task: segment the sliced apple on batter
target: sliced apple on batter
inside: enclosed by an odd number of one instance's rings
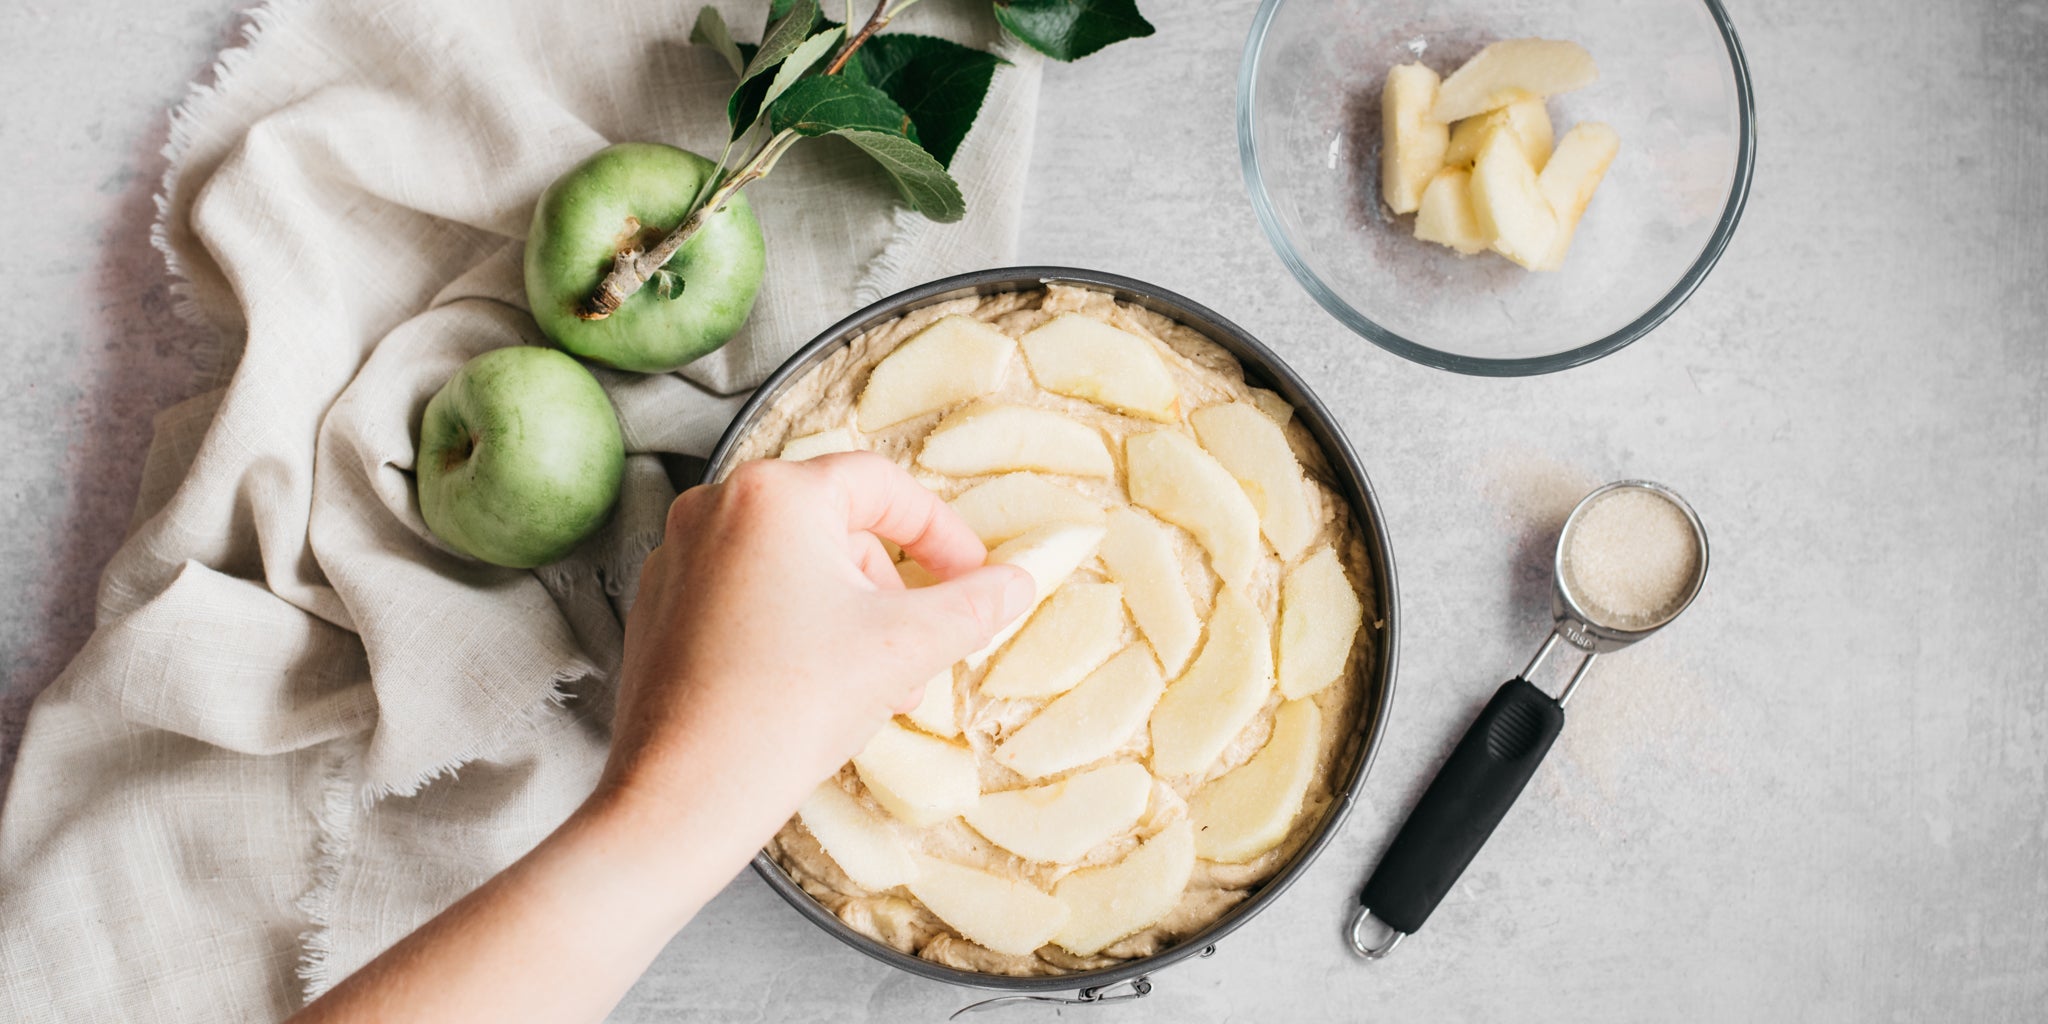
[[[979,775],[971,749],[903,727],[892,720],[884,725],[853,760],[858,777],[882,807],[903,822],[922,829],[956,816],[973,807],[979,798]]]
[[[1436,120],[1448,124],[1514,104],[1581,88],[1597,79],[1598,69],[1589,53],[1578,44],[1566,41],[1529,38],[1499,41],[1489,45],[1442,82],[1436,96],[1433,113]]]
[[[1495,250],[1520,265],[1533,270],[1547,257],[1558,233],[1557,219],[1539,186],[1537,176],[1520,147],[1509,133],[1494,133],[1479,154],[1470,182],[1471,198],[1476,222]]]
[[[988,644],[964,659],[969,668],[979,667],[1025,625],[1039,605],[1045,602],[1080,565],[1095,554],[1106,531],[1102,526],[1052,524],[1028,532],[996,548],[988,555],[987,564],[1010,564],[1025,570],[1035,583],[1035,596],[1031,607],[997,633]]]
[[[1291,700],[1313,694],[1336,680],[1344,670],[1363,622],[1364,607],[1333,550],[1324,546],[1287,573],[1282,583],[1278,673],[1281,695]]]
[[[1180,432],[1161,430],[1132,436],[1126,440],[1127,486],[1131,500],[1168,522],[1187,530],[1208,553],[1212,567],[1227,584],[1242,585],[1248,581],[1261,555],[1259,515],[1234,478],[1212,455]]]
[[[950,315],[936,321],[902,343],[874,366],[857,403],[857,424],[862,431],[871,432],[993,392],[1001,387],[1017,345],[1013,339],[987,324],[965,315]]]
[[[993,843],[1027,860],[1054,863],[1074,862],[1100,844],[1130,828],[1147,809],[1153,778],[1141,765],[1122,761],[1041,786],[983,794],[976,807],[965,816],[967,823]]]
[[[1491,133],[1502,130],[1511,132],[1533,166],[1539,170],[1547,163],[1553,151],[1554,129],[1543,100],[1538,97],[1513,103],[1488,113],[1464,119],[1452,127],[1444,164],[1452,168],[1473,163]]]
[[[1139,512],[1121,508],[1111,511],[1106,532],[1099,552],[1110,575],[1122,585],[1125,602],[1167,674],[1179,673],[1199,639],[1201,625],[1167,530]]]
[[[917,876],[918,868],[901,837],[887,820],[873,814],[829,779],[814,790],[798,809],[798,816],[823,849],[852,881],[867,889],[881,891],[906,883]]]
[[[1470,198],[1470,172],[1465,169],[1447,167],[1433,180],[1425,191],[1415,224],[1415,238],[1451,247],[1463,255],[1472,255],[1490,248],[1490,240],[1479,227]]]
[[[1277,846],[1287,835],[1300,808],[1316,767],[1321,724],[1319,709],[1312,700],[1290,700],[1277,710],[1270,740],[1250,761],[1202,787],[1189,801],[1189,817],[1195,826],[1195,850],[1204,859],[1226,863],[1244,863]]]
[[[949,738],[958,737],[962,731],[959,721],[953,669],[949,666],[926,684],[919,704],[905,713],[905,717],[920,728],[937,736]]]
[[[966,938],[995,952],[1015,956],[1029,956],[1064,926],[1070,913],[1066,904],[1025,881],[1015,880],[932,857],[919,857],[917,877],[908,883],[909,889],[931,912]]]
[[[1420,63],[1391,67],[1382,96],[1382,149],[1381,196],[1395,214],[1415,211],[1425,187],[1443,165],[1448,142],[1448,123],[1434,116],[1439,84],[1437,73]]]
[[[1538,269],[1553,270],[1560,269],[1571,244],[1578,223],[1618,152],[1619,140],[1614,130],[1606,124],[1594,122],[1575,125],[1558,145],[1556,153],[1538,176],[1538,187],[1552,208],[1558,223],[1557,236]]]
[[[1169,687],[1151,714],[1152,768],[1161,778],[1204,773],[1257,712],[1274,686],[1272,647],[1267,622],[1257,607],[1232,587],[1220,589],[1208,626],[1208,639],[1185,674]]]
[[[1101,524],[1105,513],[1099,503],[1075,491],[1032,473],[1011,473],[980,483],[952,499],[950,505],[987,546],[999,545],[1035,528],[1053,523]]]
[[[1033,379],[1047,391],[1096,403],[1117,412],[1167,422],[1177,420],[1178,392],[1166,365],[1150,341],[1085,314],[1068,311],[1024,335],[1020,342]]]
[[[1092,956],[1118,940],[1156,924],[1177,907],[1192,875],[1195,858],[1195,843],[1191,823],[1185,817],[1171,823],[1116,864],[1074,871],[1057,883],[1053,896],[1069,909],[1068,918],[1052,939],[1065,950],[1080,956]]]
[[[993,662],[978,687],[983,695],[1000,699],[1052,697],[1065,692],[1118,651],[1122,644],[1124,629],[1124,607],[1121,589],[1116,584],[1069,582],[1048,598]]]
[[[953,412],[936,425],[917,456],[919,466],[948,476],[963,477],[1028,470],[1087,477],[1109,477],[1115,468],[1109,451],[1098,430],[1056,412],[1024,406],[984,403]]]
[[[858,446],[851,432],[845,428],[838,427],[791,439],[785,443],[778,457],[783,460],[798,461],[822,455],[859,450]]]
[[[1205,406],[1188,417],[1201,445],[1234,477],[1257,512],[1261,530],[1283,561],[1295,559],[1314,537],[1318,527],[1309,509],[1306,481],[1281,426],[1249,403],[1231,402]]]
[[[995,746],[992,759],[1027,778],[1041,778],[1105,758],[1122,748],[1145,723],[1164,689],[1164,681],[1146,645],[1140,641],[1127,647]]]

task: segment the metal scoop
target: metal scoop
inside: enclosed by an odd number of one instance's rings
[[[1708,570],[1708,540],[1694,510],[1671,489],[1645,480],[1612,482],[1591,492],[1575,506],[1562,531],[1554,560],[1553,629],[1522,673],[1502,686],[1470,727],[1408,817],[1366,885],[1347,932],[1352,950],[1369,961],[1387,956],[1405,936],[1418,931],[1482,847],[1526,785],[1563,727],[1565,706],[1597,658],[1640,641],[1676,618],[1696,598]],[[1590,508],[1607,496],[1626,490],[1647,491],[1677,507],[1690,525],[1698,555],[1690,579],[1672,599],[1651,615],[1628,618],[1602,612],[1575,581],[1567,556]],[[1555,700],[1528,681],[1561,642],[1584,657]],[[1387,934],[1369,943],[1365,926],[1376,917]]]

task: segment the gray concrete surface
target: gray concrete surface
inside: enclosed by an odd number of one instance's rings
[[[1343,331],[1294,286],[1258,231],[1237,170],[1231,94],[1251,4],[1146,4],[1162,32],[1125,53],[1047,73],[1022,257],[1120,271],[1196,296],[1263,336],[1305,373],[1341,416],[1383,495],[1401,569],[1404,656],[1392,730],[1361,807],[1308,879],[1207,959],[1160,973],[1149,1000],[1062,1014],[1106,1021],[2033,1020],[2048,998],[2048,522],[2048,189],[2048,12],[2041,3],[1735,2],[1757,83],[1763,139],[1753,204],[1724,262],[1691,302],[1650,339],[1602,362],[1552,377],[1506,381],[1459,378],[1401,362]],[[195,333],[168,316],[164,280],[145,239],[166,107],[234,25],[232,0],[99,5],[13,4],[0,13],[5,41],[0,283],[8,324],[0,603],[0,763],[6,760],[26,702],[83,639],[94,578],[124,523],[152,413],[190,388]],[[1715,572],[1696,608],[1653,643],[1603,662],[1531,791],[1424,932],[1374,967],[1350,960],[1337,933],[1361,880],[1451,741],[1542,636],[1546,549],[1561,506],[1596,481],[1628,474],[1663,479],[1689,495],[1714,532]],[[745,875],[675,941],[615,1015],[618,1020],[937,1021],[971,996],[872,964],[810,927]],[[1057,1010],[1040,1004],[989,1012],[987,1021],[1051,1019]],[[1160,159],[1103,164],[1128,146]]]

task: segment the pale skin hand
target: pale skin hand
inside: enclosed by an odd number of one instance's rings
[[[755,854],[816,784],[842,766],[894,712],[916,706],[925,679],[977,649],[1030,604],[1033,584],[1021,570],[983,565],[984,546],[950,509],[886,459],[862,453],[743,465],[723,484],[686,491],[670,509],[664,543],[649,556],[628,625],[611,757],[592,796],[533,851],[393,947],[293,1018],[297,1021],[600,1021],[668,940]],[[906,591],[876,536],[890,538],[944,582]]]

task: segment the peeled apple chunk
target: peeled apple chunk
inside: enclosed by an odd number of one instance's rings
[[[1149,651],[1142,642],[1130,645],[1003,740],[992,752],[992,759],[1026,778],[1041,778],[1102,759],[1121,749],[1133,734],[1144,725],[1164,689],[1164,681]]]
[[[1030,407],[998,404],[980,404],[949,414],[927,437],[916,461],[920,466],[950,476],[965,477],[1022,470],[1031,470],[1087,477],[1108,477],[1114,472],[1113,460],[1098,430],[1058,413]]]
[[[1435,98],[1433,117],[1446,125],[1516,103],[1578,89],[1596,80],[1599,72],[1590,54],[1578,44],[1566,41],[1525,38],[1491,43],[1441,83]]]
[[[1564,137],[1552,158],[1538,177],[1538,187],[1552,208],[1558,222],[1557,234],[1548,255],[1542,260],[1539,269],[1552,270],[1561,268],[1579,221],[1610,165],[1618,153],[1619,137],[1609,125],[1593,122],[1576,124]]]
[[[857,404],[857,424],[862,431],[870,432],[995,391],[1002,386],[1016,343],[1000,331],[972,317],[951,314],[936,321],[900,345],[874,367]]]
[[[1195,851],[1204,859],[1226,863],[1244,863],[1275,847],[1285,838],[1299,810],[1315,769],[1321,724],[1319,708],[1311,700],[1290,700],[1277,711],[1270,740],[1250,761],[1204,786],[1189,800],[1189,815],[1195,826]]]
[[[1068,690],[1122,647],[1124,627],[1123,598],[1116,584],[1071,582],[1057,589],[999,654],[980,683],[981,694],[998,699],[1053,697]]]
[[[1444,164],[1449,135],[1448,123],[1431,112],[1438,103],[1439,78],[1435,72],[1420,63],[1395,66],[1389,71],[1382,98],[1382,145],[1381,190],[1383,199],[1396,214],[1416,211],[1424,188]]]
[[[950,505],[986,545],[999,545],[1035,528],[1052,523],[1100,524],[1105,516],[1102,506],[1077,492],[1031,473],[1013,473],[994,478],[971,488],[951,500]]]
[[[1279,654],[1279,687],[1284,698],[1295,699],[1318,692],[1341,676],[1363,623],[1364,608],[1332,548],[1323,547],[1286,574],[1282,584]]]
[[[1167,529],[1134,510],[1119,508],[1109,514],[1107,530],[1099,552],[1110,575],[1122,585],[1124,600],[1168,675],[1179,673],[1200,637],[1201,625]]]
[[[1154,780],[1142,766],[1123,761],[1041,786],[983,794],[977,806],[966,816],[967,823],[993,843],[1027,860],[1054,863],[1074,862],[1100,844],[1130,828],[1146,810]]]
[[[1494,111],[1463,120],[1452,126],[1445,164],[1452,167],[1472,164],[1490,134],[1500,130],[1511,131],[1533,167],[1540,170],[1549,159],[1553,149],[1554,131],[1543,99],[1537,98],[1513,103]]]
[[[1490,248],[1490,239],[1480,229],[1472,205],[1470,191],[1470,172],[1462,168],[1447,167],[1433,179],[1424,194],[1415,225],[1415,238],[1448,246],[1465,255],[1472,255]]]
[[[1096,403],[1117,412],[1167,422],[1176,420],[1178,390],[1152,342],[1085,314],[1068,312],[1025,334],[1020,342],[1034,380],[1047,391]]]
[[[884,725],[853,760],[858,776],[879,804],[900,820],[920,829],[956,816],[974,806],[980,795],[978,772],[971,749],[906,728],[892,720]]]
[[[989,554],[986,564],[1009,564],[1025,570],[1033,579],[1036,589],[1032,606],[996,634],[986,646],[967,657],[964,662],[971,668],[980,666],[1027,623],[1033,612],[1085,561],[1095,554],[1106,531],[1100,526],[1053,524],[1026,533],[1000,546]]]
[[[1162,779],[1205,772],[1257,712],[1273,688],[1273,656],[1268,625],[1259,609],[1233,588],[1220,589],[1209,623],[1208,639],[1187,672],[1166,691],[1151,715],[1152,768]]]
[[[1150,927],[1174,911],[1191,877],[1195,858],[1195,841],[1190,823],[1185,817],[1168,825],[1117,864],[1074,871],[1056,885],[1054,895],[1069,911],[1068,919],[1052,938],[1057,945],[1078,956],[1092,956],[1119,939]]]
[[[1180,432],[1163,430],[1130,436],[1126,441],[1127,487],[1131,500],[1168,522],[1187,530],[1209,555],[1212,567],[1224,582],[1238,586],[1248,581],[1262,552],[1258,513],[1235,479],[1214,456]]]
[[[1311,541],[1318,527],[1309,509],[1305,479],[1281,426],[1249,403],[1232,402],[1206,406],[1188,416],[1199,442],[1236,480],[1257,512],[1262,533],[1283,560],[1293,560]]]
[[[859,450],[851,432],[843,428],[833,428],[827,430],[791,439],[785,443],[778,457],[783,460],[799,461],[822,455]]]
[[[1023,881],[1010,879],[931,857],[919,857],[917,877],[908,883],[909,891],[934,914],[969,940],[1001,954],[1027,957],[1058,933],[1069,919],[1068,905]]]
[[[918,868],[907,848],[889,822],[872,814],[830,779],[815,789],[798,809],[798,816],[823,849],[851,880],[866,889],[881,891],[906,883],[917,876]]]
[[[1537,175],[1510,133],[1493,133],[1479,155],[1470,182],[1473,211],[1481,232],[1492,239],[1492,247],[1511,261],[1534,270],[1548,257],[1558,232],[1558,221],[1538,184]]]

